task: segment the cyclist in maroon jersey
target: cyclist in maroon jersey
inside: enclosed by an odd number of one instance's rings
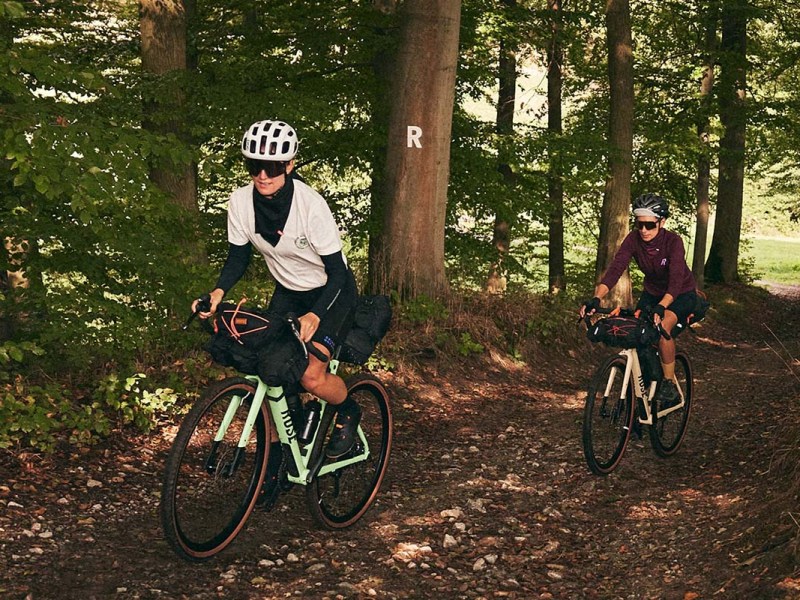
[[[626,237],[596,288],[593,298],[583,303],[580,310],[580,315],[592,314],[600,305],[600,301],[616,283],[633,258],[644,274],[644,290],[637,304],[637,309],[650,312],[656,325],[660,324],[667,333],[671,334],[676,324],[685,322],[694,310],[697,300],[695,279],[686,261],[684,245],[680,236],[663,228],[669,213],[668,201],[656,194],[644,194],[635,199],[632,206],[635,228]],[[657,396],[662,409],[679,403],[679,394],[675,381],[675,340],[661,337],[659,343],[659,351],[664,378],[659,386]]]

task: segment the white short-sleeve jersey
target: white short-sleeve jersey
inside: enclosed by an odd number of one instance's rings
[[[280,284],[291,290],[306,291],[322,287],[328,280],[321,257],[343,250],[338,227],[326,202],[319,194],[303,182],[295,179],[292,205],[279,242],[274,247],[255,231],[255,217],[253,203],[253,184],[239,188],[233,192],[229,200],[228,215],[228,240],[231,244],[244,245],[249,242],[262,254],[271,273]]]

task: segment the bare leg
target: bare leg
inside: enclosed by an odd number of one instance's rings
[[[676,345],[673,338],[668,340],[661,336],[659,343],[659,349],[661,361],[665,379],[674,379],[675,370]],[[671,335],[673,329],[677,323],[677,315],[670,310],[666,310],[665,315],[661,323],[664,330]]]
[[[333,405],[341,404],[347,397],[347,388],[342,378],[327,371],[327,364],[312,355],[309,355],[309,364],[307,369],[301,379],[302,386],[309,392]],[[322,345],[314,342],[315,347],[324,353],[329,356],[328,350]]]

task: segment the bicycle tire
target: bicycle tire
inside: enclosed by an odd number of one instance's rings
[[[649,429],[649,434],[652,447],[656,454],[661,457],[669,457],[676,453],[684,440],[687,429],[693,401],[693,380],[690,360],[685,353],[677,352],[675,366],[675,373],[678,384],[684,395],[684,406],[660,418],[655,415],[656,411],[655,402],[653,407],[654,423]]]
[[[617,468],[621,460],[628,442],[634,417],[633,385],[630,381],[623,398],[622,387],[627,358],[619,354],[607,359],[596,372],[590,385],[584,409],[582,442],[585,457],[590,471],[598,475],[607,475]],[[612,376],[614,377],[609,395],[605,397],[605,391]]]
[[[393,421],[387,392],[380,380],[370,375],[357,375],[347,380],[348,395],[358,402],[362,412],[360,426],[366,437],[370,452],[367,460],[350,465],[328,474],[316,477],[306,488],[306,500],[309,511],[315,521],[321,526],[328,529],[344,529],[356,523],[366,512],[375,501],[386,472],[391,451],[393,432]],[[321,421],[310,464],[315,464],[327,445],[335,414],[334,410],[326,410]],[[361,441],[357,441],[352,454],[359,453]]]
[[[246,378],[234,377],[213,384],[205,390],[200,399],[183,420],[167,458],[161,496],[160,511],[162,526],[167,540],[175,552],[186,560],[198,562],[210,559],[227,547],[242,530],[256,503],[265,475],[270,444],[266,443],[270,434],[268,410],[265,399],[254,427],[255,435],[236,461],[236,449],[256,386]],[[243,398],[221,442],[213,447],[214,438],[231,400],[236,396]]]

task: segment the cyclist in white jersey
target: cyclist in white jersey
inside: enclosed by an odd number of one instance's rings
[[[317,192],[296,177],[294,159],[300,144],[295,130],[285,122],[267,120],[254,123],[244,133],[241,147],[252,182],[231,193],[228,210],[228,256],[211,296],[211,311],[199,315],[204,318],[211,315],[227,293],[246,271],[254,247],[262,255],[276,283],[276,289],[270,301],[269,310],[282,314],[292,312],[298,315],[301,339],[312,343],[329,358],[337,343],[343,325],[351,318],[357,297],[355,280],[343,253],[338,227],[326,202]],[[300,382],[304,389],[337,407],[336,429],[326,450],[328,457],[335,458],[346,454],[352,446],[361,412],[357,403],[348,397],[344,380],[327,371],[327,363],[309,354],[309,364]],[[269,462],[273,468],[280,463],[280,445],[274,442]],[[264,485],[275,483],[275,467],[268,474],[274,480]]]

